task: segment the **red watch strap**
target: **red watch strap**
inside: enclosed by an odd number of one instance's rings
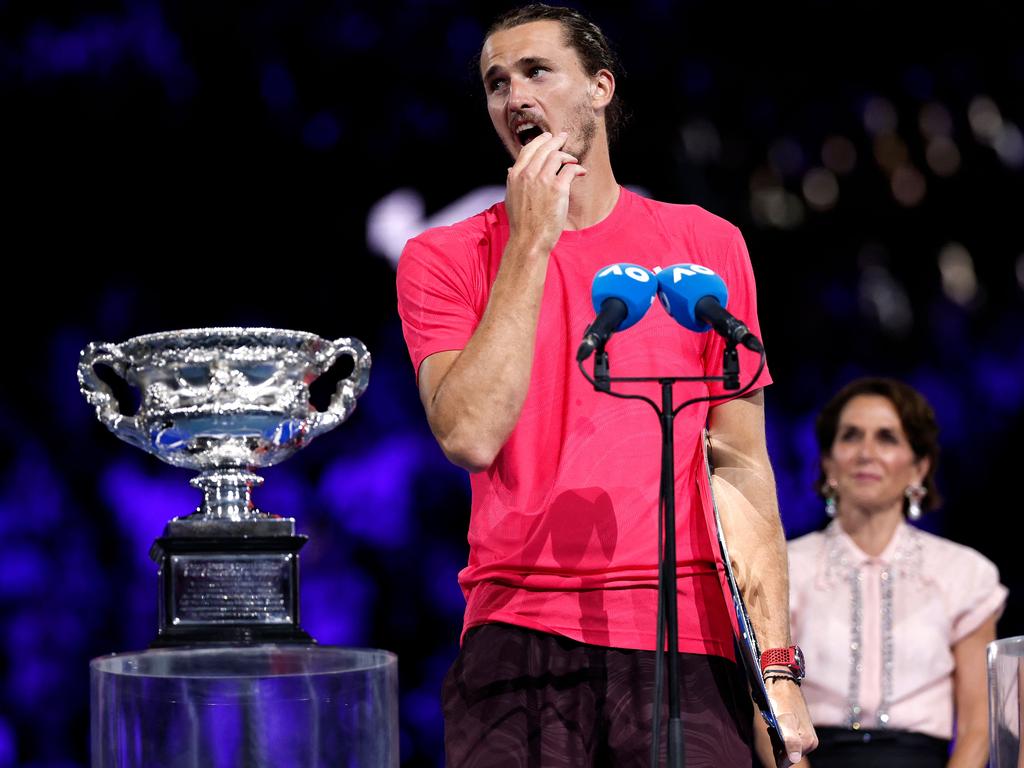
[[[785,648],[771,648],[762,652],[760,659],[760,664],[762,673],[770,666],[777,665],[791,667],[796,663],[795,648],[792,646]]]

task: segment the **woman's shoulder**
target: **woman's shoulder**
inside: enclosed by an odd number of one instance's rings
[[[925,580],[937,586],[946,597],[946,601],[957,610],[971,610],[972,606],[978,607],[987,606],[986,610],[1005,599],[1006,589],[1001,585],[998,567],[986,556],[969,546],[923,530],[912,528],[914,537],[920,544],[921,553],[920,564],[920,574]]]
[[[926,558],[933,563],[940,565],[942,570],[948,573],[955,573],[956,566],[966,566],[982,569],[996,569],[995,564],[984,555],[971,547],[966,545],[916,527],[912,527],[913,536],[918,539]]]
[[[937,587],[947,608],[950,625],[950,642],[955,643],[976,629],[987,619],[1000,616],[1004,608],[1008,592],[1005,586],[1001,584],[997,566],[990,559],[971,547],[925,531],[914,529],[915,539],[920,542],[923,558],[921,574],[925,582]]]

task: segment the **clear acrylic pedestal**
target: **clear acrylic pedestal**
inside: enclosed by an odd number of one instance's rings
[[[995,641],[987,646],[988,664],[990,742],[990,768],[1024,768],[1024,759],[1020,747],[1022,717],[1024,713],[1024,684],[1024,637],[1015,637]]]
[[[292,645],[262,645],[247,647],[161,649],[99,657],[91,662],[91,712],[92,768],[395,768],[399,765],[397,656],[381,650]]]

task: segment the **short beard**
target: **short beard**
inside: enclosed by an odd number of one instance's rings
[[[572,148],[567,148],[568,152],[576,157],[580,164],[584,164],[588,157],[597,133],[597,119],[593,114],[588,105],[582,105],[577,113],[580,118],[579,133],[579,139],[581,144],[577,152]]]

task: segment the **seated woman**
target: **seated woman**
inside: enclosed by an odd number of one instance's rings
[[[824,531],[801,537],[789,543],[792,633],[805,655],[808,672],[803,689],[821,744],[802,765],[815,768],[928,767],[984,767],[988,756],[986,645],[995,638],[995,626],[1008,594],[993,563],[975,551],[907,524],[939,503],[934,477],[939,448],[933,411],[923,396],[906,384],[888,379],[859,379],[844,387],[823,409],[815,426],[821,459],[821,490],[831,522]],[[956,722],[954,749],[949,752]]]

